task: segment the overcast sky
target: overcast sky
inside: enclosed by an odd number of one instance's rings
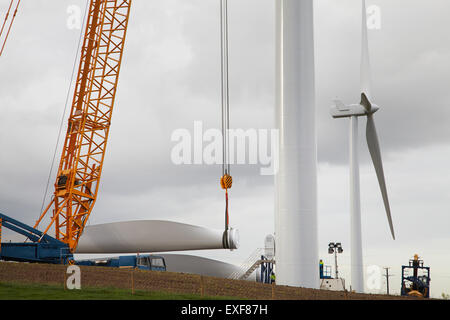
[[[90,224],[141,219],[165,219],[216,228],[223,227],[224,195],[219,185],[221,166],[175,166],[170,159],[172,131],[181,128],[193,130],[194,121],[202,120],[205,128],[220,128],[220,28],[218,0],[174,0],[154,1],[134,0],[98,201],[90,219]],[[381,29],[369,31],[374,102],[382,108],[375,116],[383,157],[397,241],[391,239],[380,192],[365,141],[364,118],[360,122],[361,190],[364,260],[366,266],[392,267],[391,292],[399,292],[401,267],[417,252],[432,269],[431,292],[435,297],[450,290],[450,170],[448,165],[450,157],[450,22],[448,18],[450,3],[446,0],[368,0],[367,5],[377,5],[381,10]],[[75,5],[85,10],[86,1],[77,0],[61,1],[23,1],[0,65],[0,211],[32,225],[39,214],[76,54],[80,30],[67,28],[68,6]],[[348,120],[333,120],[329,114],[330,102],[337,97],[348,103],[359,102],[359,87],[361,0],[315,0],[316,83],[319,163],[319,241],[321,257],[330,265],[334,260],[326,252],[329,241],[341,241],[345,251],[339,258],[341,273],[350,285],[349,225]],[[274,128],[275,17],[273,0],[229,0],[230,82],[231,126],[235,128]],[[241,230],[241,248],[234,252],[210,251],[195,254],[240,264],[258,247],[262,247],[265,235],[274,231],[273,177],[260,176],[258,166],[233,166],[234,183],[230,197],[231,224]],[[0,17],[2,21],[9,1],[1,0]]]

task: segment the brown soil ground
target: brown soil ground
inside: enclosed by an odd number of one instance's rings
[[[197,275],[177,273],[148,271],[101,267],[89,267],[81,266],[81,285],[87,287],[111,287],[125,289],[131,289],[133,285],[135,290],[141,290],[176,293],[201,294],[208,296],[218,296],[233,297],[254,300],[268,300],[272,299],[285,300],[381,300],[406,299],[403,297],[395,296],[360,294],[345,292],[338,292],[281,286],[273,286],[254,282],[204,277]],[[0,262],[0,282],[34,283],[51,284],[64,286],[67,266],[58,265]]]

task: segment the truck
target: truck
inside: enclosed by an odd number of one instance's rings
[[[157,271],[166,271],[166,267],[165,260],[162,256],[153,255],[149,254],[144,255],[122,256],[116,257],[102,258],[83,260],[75,260],[75,265],[87,266],[113,267],[118,268],[134,268],[142,270]]]

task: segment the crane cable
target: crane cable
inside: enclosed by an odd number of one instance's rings
[[[229,106],[229,86],[228,63],[228,0],[220,0],[221,28],[221,83],[222,89],[221,93],[222,103],[222,123],[223,151],[222,176],[220,180],[221,187],[225,190],[225,199],[226,203],[225,210],[225,230],[229,230],[229,215],[228,211],[229,207],[228,202],[228,189],[230,189],[232,185],[232,179],[230,171],[230,161],[229,157],[230,151],[228,132],[229,132],[229,121],[230,117]]]
[[[11,30],[11,28],[16,16],[20,2],[22,0],[19,0],[16,6],[14,11],[13,16],[10,23],[2,45],[0,51],[0,56],[1,56],[4,50],[6,43],[7,40]],[[11,0],[8,10],[6,14],[5,19],[2,25],[2,27],[0,31],[0,39],[3,33],[4,29],[4,28],[8,19],[14,0]]]

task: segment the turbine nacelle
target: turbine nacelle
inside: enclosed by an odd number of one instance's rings
[[[380,109],[377,105],[370,103],[365,94],[363,93],[360,95],[362,96],[360,104],[345,105],[342,101],[338,100],[334,100],[335,105],[331,107],[330,113],[333,118],[343,118],[355,116],[359,117],[364,116],[372,115]]]

